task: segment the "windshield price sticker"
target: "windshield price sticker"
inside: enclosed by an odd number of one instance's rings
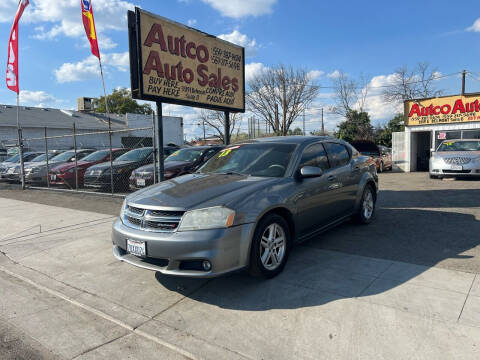
[[[240,148],[240,146],[233,146],[235,147],[226,148],[221,150],[220,153],[219,158],[222,157],[228,156],[231,152],[233,150]]]

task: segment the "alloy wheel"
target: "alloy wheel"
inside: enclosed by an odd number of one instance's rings
[[[262,235],[260,243],[260,255],[261,261],[266,270],[274,270],[281,265],[285,254],[286,246],[286,239],[285,232],[282,226],[276,223],[272,223],[267,227]]]
[[[372,192],[368,186],[365,192],[362,207],[363,211],[363,215],[366,220],[370,219],[373,213],[374,209],[374,201]]]

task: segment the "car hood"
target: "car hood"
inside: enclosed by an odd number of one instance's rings
[[[65,163],[55,166],[52,170],[63,172],[67,171],[70,169],[75,167],[75,162],[67,162],[69,163]],[[96,163],[97,162],[82,161],[78,161],[77,163],[77,167],[80,168],[86,168]]]
[[[190,165],[193,164],[189,162],[175,161],[164,162],[164,170],[166,171],[170,171],[185,167]],[[153,167],[152,163],[147,165],[143,166],[135,170],[136,173],[153,173]]]
[[[434,157],[444,158],[451,157],[462,157],[475,158],[480,157],[480,151],[444,151],[440,152],[436,152],[434,153]]]
[[[247,196],[264,187],[273,185],[283,179],[281,178],[273,178],[255,177],[243,175],[207,174],[188,174],[161,183],[136,192],[127,197],[128,203],[134,205],[147,208],[152,207],[168,208],[185,210],[215,206],[227,206],[231,203],[234,204],[239,199],[243,199]]]
[[[134,166],[142,162],[140,161],[113,161],[111,166],[115,169],[118,168],[122,168],[132,166]],[[105,162],[94,165],[90,167],[89,166],[89,170],[105,170],[110,168],[110,162],[108,161],[109,162]]]
[[[46,161],[42,161],[40,162],[33,162],[29,163],[28,167],[30,168],[39,167],[46,167],[47,162]],[[66,163],[63,161],[57,161],[57,162],[49,160],[48,165],[49,163],[49,168],[52,168],[54,165],[57,166],[60,164]]]

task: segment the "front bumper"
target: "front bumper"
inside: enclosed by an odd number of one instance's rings
[[[442,160],[436,160],[434,161],[430,160],[429,169],[430,175],[437,176],[480,176],[480,163],[472,161],[462,165],[451,165],[446,163]]]
[[[170,275],[193,277],[213,277],[243,268],[247,266],[249,258],[250,245],[254,230],[254,223],[240,225],[225,229],[218,229],[176,232],[167,232],[161,233],[138,230],[125,226],[119,218],[114,223],[112,229],[113,255],[118,259],[136,266]],[[140,258],[126,252],[126,245],[127,239],[146,242],[146,258]],[[212,266],[210,271],[185,269],[190,262],[208,260]]]

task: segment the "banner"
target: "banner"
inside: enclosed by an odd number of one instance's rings
[[[82,14],[82,18],[86,34],[90,42],[92,54],[98,58],[100,58],[100,54],[98,44],[94,19],[93,13],[92,2],[91,0],[81,0]]]
[[[18,62],[18,24],[21,17],[23,13],[25,8],[29,5],[29,0],[20,1],[11,31],[10,36],[8,43],[8,53],[6,75],[6,82],[8,89],[9,89],[19,94],[19,86],[18,77],[19,73]]]

